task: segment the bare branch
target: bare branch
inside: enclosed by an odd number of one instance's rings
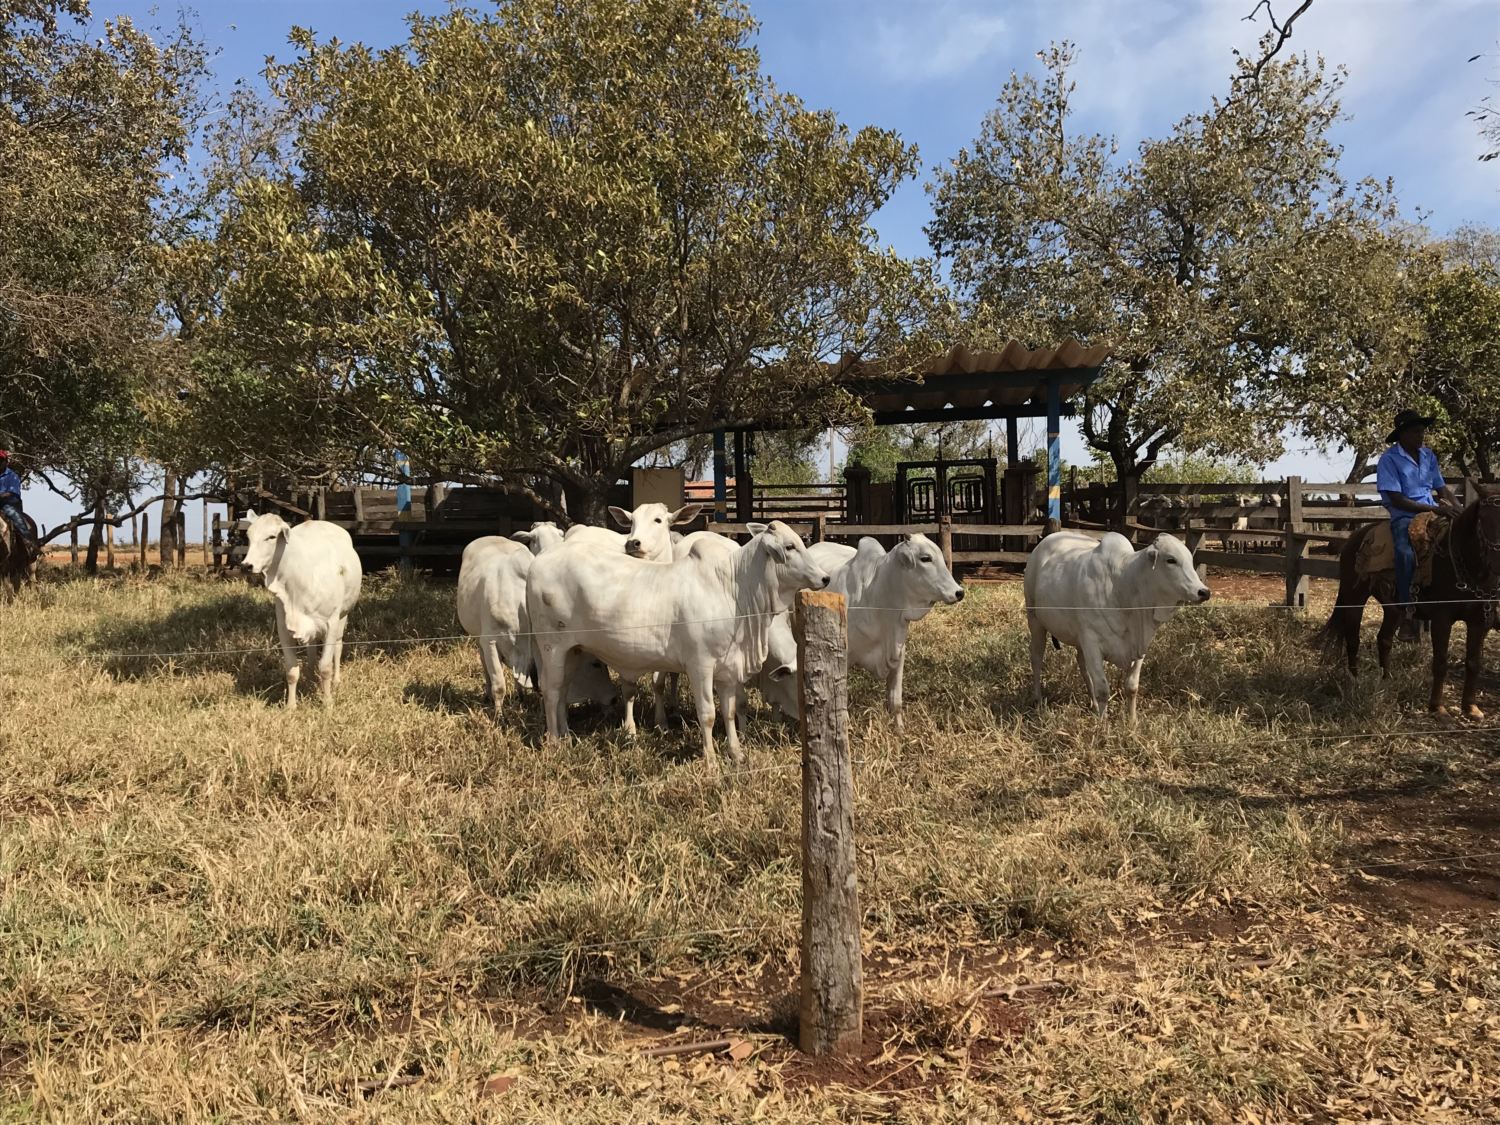
[[[1292,34],[1294,22],[1312,7],[1313,0],[1303,0],[1284,22],[1278,23],[1270,0],[1260,0],[1242,22],[1254,22],[1258,13],[1264,8],[1272,30],[1260,39],[1261,54],[1248,73],[1237,76],[1234,85],[1248,84],[1252,88],[1256,87],[1264,69],[1280,51]]]

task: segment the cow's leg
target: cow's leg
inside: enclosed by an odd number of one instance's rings
[[[894,666],[888,674],[886,688],[886,704],[896,730],[900,731],[904,729],[903,691],[904,653],[896,659]]]
[[[700,727],[701,747],[705,762],[711,769],[718,770],[718,761],[713,739],[713,727],[715,715],[714,698],[714,685],[710,668],[701,668],[688,671],[689,685]]]
[[[342,674],[342,659],[344,648],[344,638],[349,618],[345,615],[338,618],[337,623],[337,634],[334,647],[333,681],[336,689],[341,682]]]
[[[639,682],[621,676],[621,692],[624,705],[623,733],[629,738],[634,738],[637,733],[637,726],[634,713],[636,697],[639,690]]]
[[[736,765],[744,765],[744,756],[739,739],[737,726],[738,722],[739,685],[733,682],[728,682],[716,685],[719,696],[726,736],[726,746],[731,761]]]
[[[1109,694],[1108,677],[1101,651],[1096,643],[1086,633],[1079,650],[1085,676],[1096,711],[1101,718],[1107,713]]]
[[[505,688],[497,638],[487,635],[482,635],[479,640],[479,650],[485,683],[485,701],[490,703],[496,715],[500,713]]]
[[[1132,724],[1136,722],[1137,712],[1137,702],[1140,678],[1143,665],[1143,657],[1134,661],[1127,670],[1124,683],[1126,700],[1127,721]]]
[[[1488,629],[1485,611],[1482,607],[1478,610],[1470,613],[1466,621],[1465,675],[1462,698],[1462,713],[1468,719],[1484,719],[1484,714],[1476,703],[1478,684],[1482,672],[1484,644]]]
[[[1378,660],[1383,678],[1390,678],[1390,663],[1395,636],[1403,616],[1404,610],[1391,606],[1383,606],[1384,614],[1381,626],[1377,635],[1377,646]]]
[[[566,701],[567,697],[566,668],[568,649],[562,644],[538,645],[537,674],[540,679],[547,739],[559,741],[568,735]]]
[[[665,729],[667,725],[666,702],[667,685],[669,674],[664,672],[657,672],[652,675],[651,681],[653,702],[654,724],[658,729]]]
[[[1032,672],[1032,685],[1034,701],[1039,706],[1044,704],[1042,680],[1042,670],[1045,657],[1045,650],[1047,635],[1034,614],[1028,613],[1028,624],[1030,632],[1030,656]]]
[[[1429,711],[1444,713],[1443,699],[1448,663],[1448,651],[1454,617],[1443,609],[1432,619],[1432,649],[1431,682],[1429,698]]]
[[[278,639],[282,651],[286,689],[286,705],[288,709],[295,709],[297,704],[297,687],[300,676],[300,652],[293,644],[293,640],[286,622],[284,605],[278,599],[275,610]]]
[[[326,623],[320,648],[318,665],[320,698],[325,705],[330,705],[334,697],[334,675],[337,621],[333,620]]]

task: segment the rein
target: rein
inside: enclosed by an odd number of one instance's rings
[[[1474,505],[1451,523],[1444,543],[1439,550],[1439,554],[1446,554],[1451,561],[1456,585],[1461,592],[1483,603],[1494,603],[1500,595],[1500,576],[1488,571],[1487,558],[1499,545],[1485,534],[1480,514],[1485,506],[1500,507],[1500,500],[1486,499]],[[1477,561],[1463,559],[1463,544],[1455,542],[1460,523],[1471,514],[1476,549],[1479,553]],[[1488,611],[1492,616],[1495,611],[1495,605],[1489,604]]]

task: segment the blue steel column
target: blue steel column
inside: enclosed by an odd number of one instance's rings
[[[1060,522],[1061,512],[1060,463],[1060,430],[1061,406],[1060,383],[1056,376],[1047,380],[1048,467],[1048,518]]]
[[[394,452],[394,458],[397,482],[396,491],[396,508],[398,521],[410,513],[412,496],[409,458],[400,450]],[[410,564],[407,552],[413,541],[412,533],[402,529],[398,535],[398,543],[400,550],[400,566],[403,570]]]
[[[714,505],[714,521],[723,523],[726,519],[727,486],[726,479],[726,447],[725,430],[714,430],[713,437]]]

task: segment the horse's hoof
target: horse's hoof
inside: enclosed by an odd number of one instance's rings
[[[1464,710],[1463,714],[1466,719],[1473,720],[1483,720],[1486,714],[1477,706],[1471,705]]]
[[[1429,704],[1429,712],[1435,715],[1442,716],[1447,716],[1449,713],[1447,707],[1442,704]]]

